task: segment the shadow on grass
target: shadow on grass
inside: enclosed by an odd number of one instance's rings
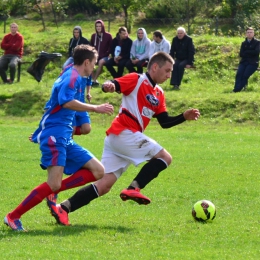
[[[95,230],[99,232],[102,230],[115,232],[120,233],[130,232],[134,230],[134,228],[124,227],[126,226],[114,225],[95,225],[79,224],[68,226],[61,226],[57,224],[56,224],[53,229],[54,230],[28,230],[28,232],[17,232],[12,230],[8,227],[4,226],[4,227],[0,229],[0,241],[5,238],[9,238],[15,236],[43,236],[47,235],[56,236],[70,236],[74,234],[79,234],[83,232],[83,233],[90,230]]]
[[[38,106],[39,102],[42,98],[42,93],[40,92],[34,91],[30,91],[26,90],[28,91],[23,91],[16,93],[14,93],[12,97],[8,97],[5,99],[2,98],[0,103],[2,103],[1,105],[5,106],[5,111],[6,115],[10,116],[14,116],[23,117],[28,116],[29,112],[32,111],[35,104]]]

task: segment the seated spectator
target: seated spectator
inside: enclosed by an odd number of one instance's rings
[[[185,28],[181,27],[180,26],[177,30],[177,36],[173,38],[171,46],[170,54],[175,60],[175,65],[174,63],[171,79],[170,84],[173,85],[175,90],[179,90],[183,76],[185,68],[189,68],[193,66],[194,60],[195,48],[191,37],[189,37],[186,33]]]
[[[111,51],[112,58],[111,58],[107,61],[105,65],[108,70],[111,74],[113,78],[117,78],[122,76],[124,71],[125,64],[129,61],[130,57],[130,52],[132,44],[132,40],[128,37],[128,33],[126,28],[124,27],[120,27],[116,37],[112,40]],[[115,68],[112,66],[116,66],[118,67],[118,71],[116,72]]]
[[[137,39],[133,42],[130,53],[130,60],[126,63],[126,67],[129,71],[130,73],[132,72],[143,73],[143,66],[145,66],[149,60],[149,54],[151,41],[147,38],[147,34],[145,29],[140,27],[137,31]],[[134,67],[136,67],[138,71],[136,71]]]
[[[112,38],[111,34],[105,31],[104,21],[100,20],[96,20],[95,24],[95,28],[96,32],[91,36],[91,45],[95,47],[98,52],[98,60],[97,64],[98,66],[95,72],[94,70],[92,74],[93,83],[92,81],[92,86],[99,85],[98,81],[97,80],[98,77],[102,72],[103,67],[108,60],[109,58],[109,54],[112,42]]]
[[[73,37],[70,39],[69,44],[68,54],[68,58],[65,63],[64,63],[62,68],[64,69],[67,66],[73,63],[74,62],[73,57],[73,51],[76,46],[82,44],[90,44],[90,43],[87,39],[82,36],[82,30],[80,26],[75,26],[73,30]]]
[[[251,75],[256,71],[259,65],[259,63],[260,41],[255,38],[254,37],[254,28],[250,27],[246,29],[246,37],[245,41],[243,41],[240,48],[240,52],[239,54],[241,58],[238,69],[236,74],[235,83],[234,87],[233,92],[239,92],[244,88],[245,88],[248,83],[248,80]]]
[[[170,52],[170,50],[171,46],[169,41],[165,39],[165,38],[160,30],[155,30],[153,34],[153,40],[150,46],[149,59],[150,59],[153,54],[159,51],[162,51],[167,53],[168,55]]]
[[[12,84],[14,82],[16,70],[16,67],[20,58],[22,57],[23,53],[24,39],[22,35],[18,32],[18,26],[15,22],[10,25],[10,30],[11,32],[5,35],[1,43],[1,47],[4,51],[4,55],[0,57],[0,75],[4,83]],[[8,70],[8,66],[9,66],[10,72],[10,78],[7,78],[6,70],[7,71]]]

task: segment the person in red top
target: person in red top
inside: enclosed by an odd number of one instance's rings
[[[18,25],[15,23],[11,23],[10,28],[11,32],[9,34],[5,35],[1,43],[1,47],[4,51],[4,55],[0,58],[0,75],[4,83],[7,83],[12,84],[14,80],[16,71],[16,67],[20,58],[22,57],[23,53],[24,39],[22,35],[18,32]],[[7,79],[6,70],[7,72],[8,67],[9,65],[10,71],[10,79]]]
[[[157,85],[164,82],[170,78],[174,62],[171,56],[164,52],[157,52],[151,58],[147,67],[148,72],[143,74],[132,73],[124,76],[104,83],[102,87],[104,92],[116,92],[122,94],[122,101],[119,113],[112,122],[111,127],[107,130],[103,152],[101,161],[105,168],[105,175],[99,180],[92,184],[82,188],[75,193],[72,197],[56,206],[63,210],[58,213],[63,222],[59,220],[60,224],[67,225],[68,221],[68,213],[72,212],[89,203],[96,198],[108,193],[117,180],[127,169],[130,164],[137,166],[143,162],[147,162],[141,169],[128,188],[123,190],[120,195],[123,201],[131,199],[139,204],[150,204],[150,199],[140,193],[140,189],[142,189],[171,164],[172,158],[170,154],[160,145],[154,140],[150,138],[143,133],[152,118],[156,118],[162,128],[169,128],[179,124],[187,120],[197,120],[200,115],[199,109],[189,109],[177,116],[170,116],[167,111],[165,97],[163,89]]]

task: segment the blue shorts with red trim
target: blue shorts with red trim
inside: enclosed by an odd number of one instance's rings
[[[59,137],[49,136],[48,138],[44,138],[40,143],[40,149],[42,153],[41,162],[40,166],[45,169],[50,166],[64,166],[64,174],[70,175],[74,173],[80,169],[90,160],[95,156],[90,152],[84,148],[75,143],[73,140],[68,144],[65,138]]]
[[[90,117],[88,113],[89,112],[78,112],[80,111],[76,112],[74,117],[72,125],[75,126],[80,126],[86,123],[90,124],[91,122]]]

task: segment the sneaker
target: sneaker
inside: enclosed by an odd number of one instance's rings
[[[99,82],[97,81],[92,81],[92,86],[99,86]]]
[[[23,227],[20,219],[16,219],[12,220],[9,216],[9,214],[5,216],[4,220],[4,224],[5,224],[11,228],[12,230],[17,231],[22,231],[27,232]]]
[[[60,204],[57,204],[55,208],[56,208],[54,212],[53,210],[52,216],[54,216],[58,224],[65,225],[63,226],[68,226],[70,225],[69,221],[68,214],[66,211],[61,208]]]
[[[4,83],[7,84],[13,84],[13,81],[11,79],[7,79]]]
[[[51,215],[55,217],[56,213],[57,208],[56,210],[56,208],[57,196],[58,198],[57,194],[53,193],[48,196],[46,198],[47,205],[50,211]]]
[[[173,90],[180,90],[180,87],[178,85],[174,85]]]
[[[146,205],[150,203],[152,201],[147,197],[145,196],[140,193],[140,189],[138,188],[134,188],[136,189],[124,189],[120,194],[121,199],[124,201],[128,200],[132,200],[136,202],[141,205],[142,204]]]

